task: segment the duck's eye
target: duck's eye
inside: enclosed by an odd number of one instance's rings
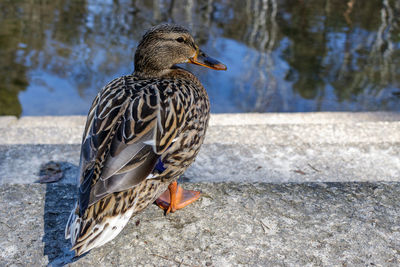
[[[184,42],[184,38],[183,37],[179,37],[175,40],[180,43]]]

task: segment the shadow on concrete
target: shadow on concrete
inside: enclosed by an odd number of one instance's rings
[[[71,245],[68,239],[67,241],[64,236],[65,226],[75,202],[75,194],[71,194],[71,192],[77,190],[75,185],[67,184],[62,184],[59,182],[54,183],[50,183],[46,185],[44,216],[44,235],[42,240],[45,244],[44,251],[44,255],[48,257],[49,266],[61,266],[70,263],[74,261],[74,252],[70,250]],[[78,168],[78,166],[65,162],[58,162],[63,168]]]

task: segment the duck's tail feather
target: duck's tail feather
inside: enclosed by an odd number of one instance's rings
[[[133,209],[128,209],[125,213],[110,217],[106,216],[99,218],[95,220],[91,218],[81,219],[77,210],[77,206],[72,211],[67,223],[65,231],[65,238],[71,240],[72,250],[75,250],[76,256],[79,256],[96,247],[99,247],[115,238],[122,230],[125,227],[133,213]],[[90,208],[94,208],[94,205],[89,208],[88,213]]]
[[[70,239],[73,247],[76,242],[76,241],[79,236],[82,219],[79,217],[77,204],[76,202],[75,206],[71,212],[65,228],[65,239]]]

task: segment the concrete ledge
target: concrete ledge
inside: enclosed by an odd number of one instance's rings
[[[343,123],[387,121],[400,121],[400,112],[311,112],[307,113],[248,113],[226,114],[211,114],[210,126],[219,125],[244,125],[267,124],[310,124],[315,123],[319,124],[326,123]],[[26,116],[19,119],[14,116],[0,116],[0,127],[10,126],[13,127],[63,127],[67,128],[71,127],[82,126],[86,120],[86,116]]]
[[[75,181],[78,171],[79,150],[85,117],[25,117],[18,120],[13,117],[0,117],[0,211],[7,216],[0,216],[0,266],[41,266],[45,265],[98,266],[304,266],[400,266],[400,203],[398,199],[400,192],[400,113],[372,113],[243,114],[213,115],[206,141],[196,161],[182,178],[187,188],[200,189],[205,193],[201,199],[183,210],[165,217],[157,207],[151,206],[134,218],[116,239],[78,259],[73,259],[63,232],[66,221],[74,201],[76,188]],[[54,184],[41,185],[34,183],[38,178],[40,165],[51,161],[58,161],[64,173],[64,179]]]
[[[379,112],[371,113],[311,113],[277,114],[212,114],[208,133],[205,142],[209,143],[258,145],[269,144],[280,144],[284,145],[296,143],[343,143],[366,142],[373,143],[396,142],[400,141],[400,113]],[[82,116],[36,117],[24,117],[18,120],[14,117],[0,117],[0,144],[80,144],[86,118]]]
[[[341,182],[360,181],[364,182],[383,181],[400,181],[400,143],[394,143],[381,144],[314,145],[306,144],[293,146],[277,145],[268,145],[260,146],[242,145],[204,144],[196,161],[187,171],[184,175],[184,180],[192,182],[244,182],[248,183],[261,182],[271,182],[275,183],[290,182]],[[39,177],[40,166],[51,161],[59,162],[64,173],[64,177],[59,183],[75,184],[78,173],[79,155],[80,145],[0,145],[0,184],[19,183],[34,183]]]
[[[13,116],[0,116],[0,127],[9,127],[14,124],[18,122],[18,121],[17,117]]]
[[[400,203],[398,199],[400,192],[400,183],[340,183],[266,184],[205,183],[201,184],[185,184],[186,187],[201,189],[205,194],[200,200],[181,211],[165,216],[154,204],[133,219],[116,239],[78,259],[72,259],[72,254],[68,249],[69,245],[63,236],[64,227],[74,200],[75,187],[71,185],[5,185],[0,188],[0,205],[9,215],[0,217],[0,261],[2,265],[57,266],[72,263],[68,266],[268,266],[398,266],[400,262]]]
[[[400,181],[400,113],[379,113],[307,113],[287,114],[213,114],[205,142],[196,161],[185,174],[185,180],[193,182],[221,182],[225,181],[238,182],[305,182],[388,181]],[[52,161],[63,162],[65,177],[62,183],[75,183],[76,179],[80,145],[85,118],[81,116],[70,117],[27,117],[10,121],[10,117],[0,118],[0,183],[32,183],[37,180],[40,165]]]

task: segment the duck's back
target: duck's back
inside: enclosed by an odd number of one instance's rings
[[[104,87],[95,99],[89,112],[82,143],[80,165],[78,205],[72,213],[66,228],[66,237],[70,239],[78,255],[103,244],[114,238],[126,224],[131,216],[153,202],[168,186],[172,181],[177,179],[194,160],[204,139],[209,117],[209,103],[207,94],[202,85],[194,75],[182,69],[176,69],[159,78],[141,78],[134,75],[123,76],[114,80]]]

